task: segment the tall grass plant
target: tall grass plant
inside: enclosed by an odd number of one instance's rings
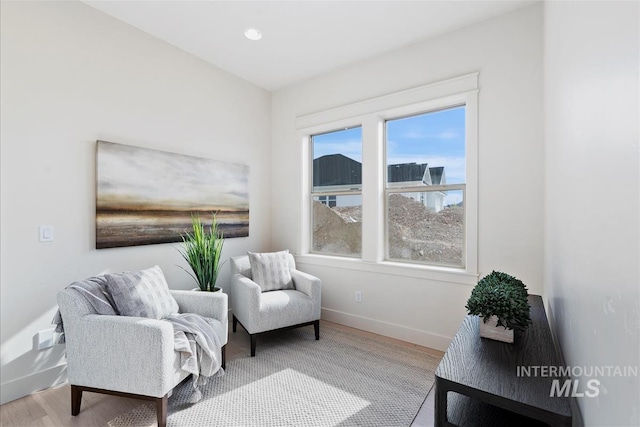
[[[213,214],[211,226],[208,231],[199,215],[192,215],[192,231],[181,236],[184,244],[184,249],[180,251],[183,257],[189,265],[192,271],[184,270],[193,277],[202,291],[217,291],[220,289],[215,286],[221,267],[220,260],[224,244],[224,238],[223,234],[219,229],[215,214]]]

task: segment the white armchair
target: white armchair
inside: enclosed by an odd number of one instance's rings
[[[58,303],[64,323],[66,346],[68,379],[71,386],[71,411],[74,416],[79,414],[83,391],[103,393],[154,401],[157,409],[158,427],[166,426],[168,396],[170,391],[190,375],[180,369],[180,354],[174,351],[174,333],[172,325],[165,321],[146,318],[109,315],[99,315],[90,304],[73,289],[65,289],[58,294]],[[225,366],[225,347],[228,336],[228,304],[227,295],[221,292],[215,293],[171,290],[172,294],[178,304],[180,313],[194,313],[209,318],[222,346],[222,366]]]
[[[262,333],[279,329],[286,329],[314,325],[315,339],[319,340],[319,321],[321,313],[321,282],[318,278],[306,273],[297,270],[293,256],[289,254],[289,268],[295,289],[277,290],[262,292],[261,287],[252,280],[251,266],[248,255],[231,258],[231,299],[233,326],[233,332],[236,332],[238,322],[250,334],[251,349],[251,357],[255,356],[257,336]]]

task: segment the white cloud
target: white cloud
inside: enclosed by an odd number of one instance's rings
[[[446,140],[453,139],[457,138],[461,136],[458,132],[452,129],[448,129],[435,133],[428,133],[421,131],[410,131],[406,132],[401,135],[402,138],[411,139],[442,139]]]
[[[445,139],[454,139],[460,136],[461,135],[457,132],[452,130],[446,130],[448,131],[443,131],[437,134],[436,138]]]

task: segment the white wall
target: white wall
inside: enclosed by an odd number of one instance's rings
[[[300,144],[295,135],[295,117],[479,71],[479,268],[482,276],[497,268],[522,278],[532,293],[542,293],[543,201],[542,80],[542,8],[539,4],[449,33],[274,93],[272,105],[272,173],[274,214],[272,220],[273,249],[298,248],[300,230],[302,159]],[[343,323],[444,350],[457,330],[465,313],[464,306],[472,287],[464,284],[301,263],[300,267],[323,279],[323,316]],[[355,304],[354,290],[363,290],[363,303]]]
[[[32,350],[32,339],[37,331],[48,329],[56,306],[56,293],[70,283],[102,272],[144,268],[156,264],[162,267],[172,288],[191,288],[195,284],[177,265],[183,262],[174,244],[95,250],[95,141],[99,139],[250,165],[250,238],[227,239],[223,259],[251,250],[268,249],[270,241],[270,165],[263,160],[269,156],[270,118],[270,97],[269,93],[79,2],[1,2],[1,158],[1,331],[2,403],[64,380],[62,346],[38,352]],[[55,226],[55,242],[38,243],[38,226],[43,224]],[[225,288],[229,273],[228,263],[219,282]]]
[[[544,14],[544,72],[546,140],[545,289],[552,321],[567,364],[573,366],[640,366],[640,220],[639,65],[639,7],[637,2],[612,2],[546,2]],[[602,384],[598,398],[577,398],[586,426],[640,426],[640,384],[638,378],[597,378]],[[590,377],[579,378],[583,390]],[[599,203],[599,196],[605,196],[606,204]]]

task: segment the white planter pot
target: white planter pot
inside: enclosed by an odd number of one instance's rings
[[[198,287],[194,288],[193,287],[192,291],[200,291],[202,290]],[[210,291],[213,292],[221,292],[222,290],[222,288],[218,287],[218,290],[214,291]]]
[[[479,317],[480,327],[480,336],[482,337],[491,339],[508,343],[514,343],[514,329],[507,329],[502,326],[497,326],[498,319],[496,315],[492,316],[485,322],[483,317]]]

